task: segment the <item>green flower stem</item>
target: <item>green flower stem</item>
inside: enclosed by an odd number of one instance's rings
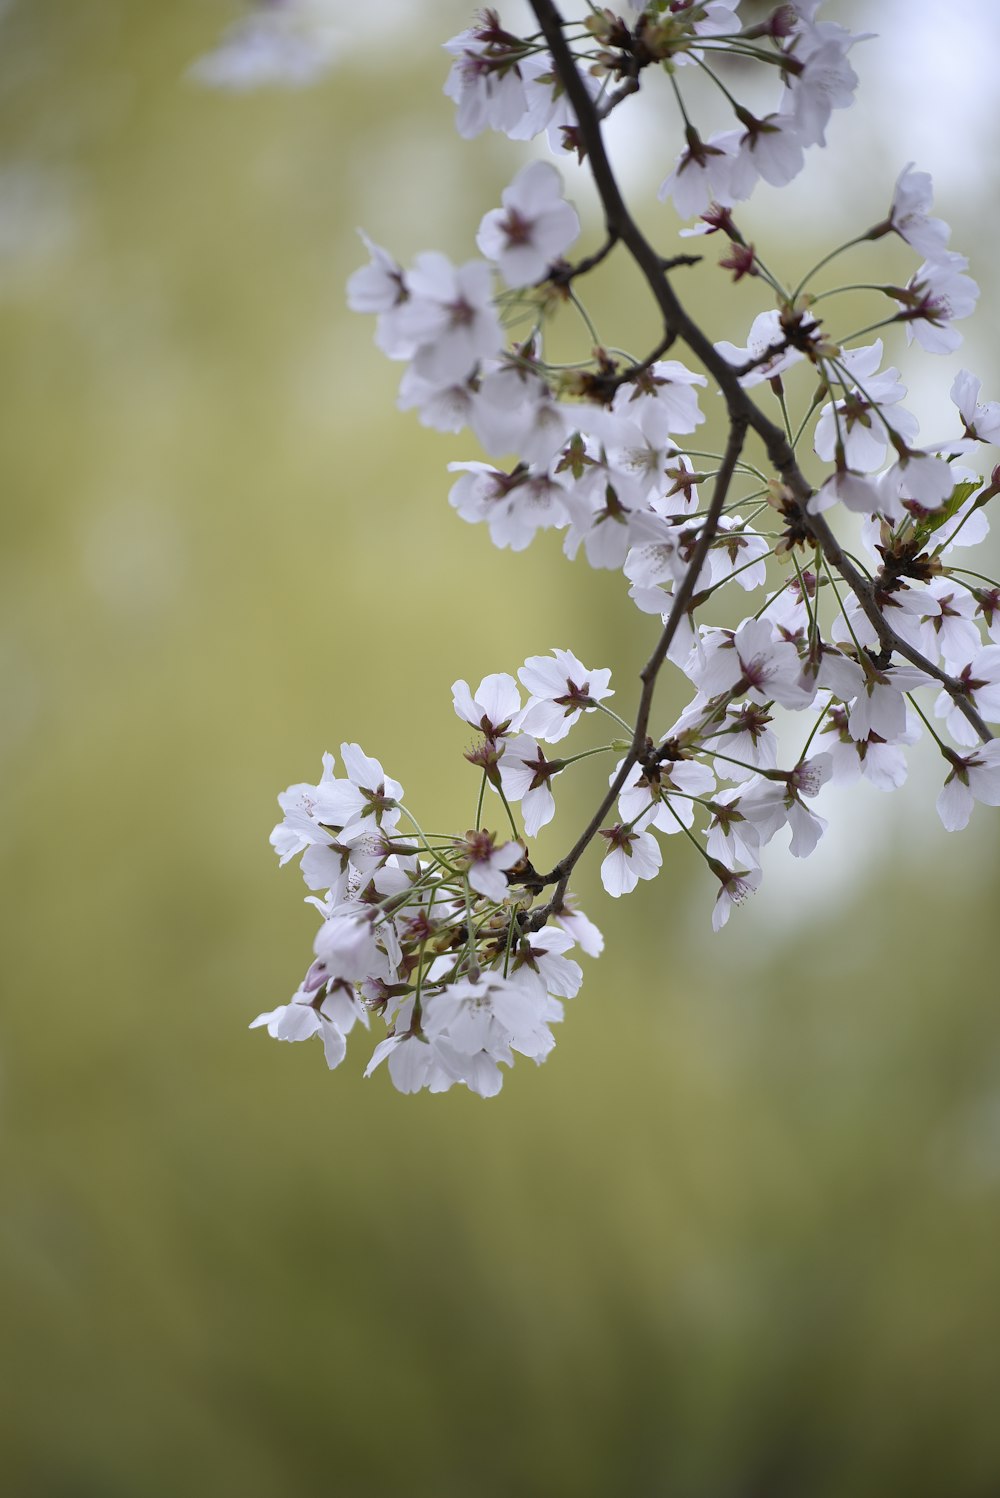
[[[560,771],[572,764],[581,760],[597,755],[609,752],[618,752],[613,744],[609,744],[586,750],[561,760]]]
[[[613,710],[608,707],[602,702],[597,702],[596,706],[598,710],[604,713],[611,718],[631,736],[633,732],[633,726],[627,722]]]
[[[817,391],[803,417],[792,442],[793,450],[797,449],[798,444],[802,436],[806,426],[813,414],[824,398],[824,391]],[[831,394],[827,386],[826,393]]]
[[[879,321],[857,330],[851,332],[842,339],[842,343],[846,343],[862,337],[872,332],[898,323],[904,320],[899,314]]]
[[[755,766],[732,756],[727,755],[721,751],[713,750],[703,746],[701,752],[705,753],[713,757],[722,759],[729,763],[737,765],[745,769],[749,770],[754,774],[759,774],[763,773],[759,766]]]
[[[799,758],[800,763],[804,760],[813,741],[816,735],[827,716],[829,712],[829,704],[821,712],[811,730],[800,753]]]
[[[1000,586],[997,581],[970,569],[949,565],[945,570],[947,575],[950,577],[955,574],[964,574],[976,578],[985,583],[991,588],[995,588]],[[968,587],[971,585],[963,584]],[[961,581],[961,578],[955,580]],[[971,588],[970,591],[976,591]]]
[[[847,367],[837,358],[833,358],[830,362],[838,374],[838,381],[847,397],[850,393],[852,388],[856,388],[861,394],[870,407],[878,411],[879,419],[890,433],[892,437],[899,438],[899,434],[884,415],[882,407],[872,399],[858,378],[850,373]]]
[[[770,481],[766,475],[759,469],[745,460],[738,460],[734,467],[736,471],[749,473],[756,477],[765,487],[769,485]],[[679,449],[685,456],[711,459],[719,463],[723,462],[723,455],[717,453],[687,448]]]
[[[858,654],[860,660],[864,661],[865,653],[858,640],[836,585],[832,572],[824,554],[822,561],[839,609]]]
[[[400,809],[412,823],[428,855],[437,863],[448,870],[454,877],[460,877],[461,871],[452,864],[431,846],[427,836],[414,816],[403,804],[399,803]]]
[[[683,100],[675,75],[671,71],[668,76],[682,117],[687,129],[693,129],[692,123],[687,113]]]
[[[706,590],[702,600],[709,597],[734,579],[742,572],[766,560],[774,555],[774,549],[772,548],[761,557],[754,558],[742,564],[725,577],[721,579]]]
[[[467,875],[464,880],[464,888],[466,912],[468,958],[467,972],[471,981],[475,981],[479,974],[478,960],[473,929],[473,923],[471,889]]]
[[[794,548],[793,547],[791,554],[800,588],[800,594],[806,606],[809,625],[809,634],[810,642],[814,642],[818,634],[818,614],[814,612],[812,604]]]
[[[791,301],[796,300],[814,275],[846,250],[869,240],[870,230],[865,233],[845,242],[823,257],[811,267],[797,285],[792,295]]]
[[[912,693],[906,693],[907,697],[940,749],[944,757],[951,763],[954,752],[945,744],[928,719]]]
[[[601,340],[591,317],[571,286],[567,290],[568,297],[577,310],[583,320],[595,347],[601,347]]]
[[[511,808],[502,787],[498,785],[497,790],[506,812],[510,824],[514,839],[519,841],[520,835]]]
[[[759,620],[768,607],[790,587],[792,579],[788,578],[775,593],[765,600],[764,602],[752,616],[755,621]]]
[[[672,816],[677,821],[678,825],[699,853],[711,867],[712,861],[706,850],[679,816],[672,806],[668,803],[665,803]]]
[[[512,908],[508,925],[504,956],[503,976],[506,978],[508,974],[509,964],[513,938],[513,934],[516,922],[516,911]]]
[[[783,53],[770,51],[756,47],[745,41],[742,32],[731,34],[717,34],[708,39],[699,38],[696,43],[700,51],[743,56],[782,68],[786,66],[786,59]],[[724,46],[720,43],[732,43]]]

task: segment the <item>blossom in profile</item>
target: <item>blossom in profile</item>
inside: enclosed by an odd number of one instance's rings
[[[895,185],[887,228],[896,233],[929,261],[946,258],[950,228],[944,221],[929,217],[933,196],[932,179],[928,173],[914,170],[914,163],[909,163],[902,171]]]

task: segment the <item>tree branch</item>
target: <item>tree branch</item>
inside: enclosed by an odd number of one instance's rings
[[[869,583],[845,556],[826,520],[807,511],[812,491],[781,428],[768,419],[739,383],[739,375],[684,309],[669,282],[663,260],[643,234],[624,202],[605,148],[598,110],[583,82],[563,32],[563,20],[553,0],[529,0],[547,43],[558,75],[573,108],[604,213],[607,230],[625,244],[644,277],[659,308],[667,337],[681,339],[713,377],[725,399],[731,424],[740,421],[760,437],[773,468],[796,502],[801,523],[854,593],[885,649],[894,651],[938,680],[983,741],[994,737],[973,706],[961,684],[915,650],[892,629],[879,608]]]
[[[570,877],[577,862],[598,832],[624,786],[632,769],[646,752],[649,721],[658,677],[678,628],[694,594],[697,581],[713,541],[718,533],[718,524],[745,438],[746,424],[737,417],[732,424],[725,453],[716,477],[712,498],[685,574],[672,595],[672,604],[656,647],[639,674],[643,685],[630,746],[608,790],[587,826],[572,848],[547,875],[539,878],[537,887],[543,888],[555,882],[556,888],[548,903],[532,914],[527,924],[528,929],[537,929],[563,907]]]

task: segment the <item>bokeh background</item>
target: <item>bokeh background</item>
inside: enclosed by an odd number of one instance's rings
[[[363,1040],[331,1076],[316,1045],[278,1047],[246,1023],[289,996],[308,958],[314,918],[294,867],[279,872],[267,843],[278,789],[318,774],[321,751],[353,738],[380,757],[431,826],[467,826],[476,788],[448,688],[560,644],[615,670],[622,709],[652,636],[616,578],[564,562],[551,535],[521,558],[499,553],[448,509],[446,461],[478,454],[394,411],[397,375],[343,305],[360,223],[404,258],[432,245],[464,258],[479,220],[524,156],[503,137],[462,143],[453,131],[439,43],[468,21],[456,3],[344,9],[341,64],[314,90],[235,96],[196,87],[184,75],[237,12],[221,0],[9,0],[0,14],[0,343],[3,480],[0,641],[6,1002],[0,1020],[0,1466],[10,1498],[175,1498],[180,1492],[256,1498],[647,1494],[667,1498],[917,1495],[981,1498],[1000,1490],[1000,1012],[997,1001],[998,824],[982,809],[964,837],[945,836],[933,811],[939,767],[919,759],[907,791],[831,801],[829,838],[804,868],[775,853],[767,889],[713,939],[710,888],[684,847],[627,902],[606,900],[591,857],[577,889],[608,937],[544,1069],[520,1063],[499,1098],[396,1096],[385,1074],[362,1081]],[[828,5],[824,13],[882,35],[855,52],[864,91],[796,192],[760,195],[745,218],[767,258],[791,273],[881,214],[908,159],[936,173],[939,209],[985,290],[978,333],[955,360],[922,360],[912,402],[932,426],[955,369],[968,362],[997,397],[997,122],[987,73],[999,16],[988,0],[941,6]],[[674,150],[656,113],[615,135],[623,176],[668,254],[678,225],[652,195]],[[752,284],[726,295],[712,255],[683,285],[714,335],[734,337],[766,303]],[[649,311],[628,276],[595,283],[590,306],[613,341],[649,346]],[[906,278],[915,260],[901,245],[879,262],[879,278]],[[593,799],[584,774],[564,823]]]

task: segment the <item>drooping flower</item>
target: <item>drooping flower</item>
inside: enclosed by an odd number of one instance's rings
[[[992,806],[1000,805],[1000,741],[993,740],[974,749],[964,757],[954,756],[952,768],[937,799],[937,810],[945,830],[962,830],[968,824],[975,801]]]
[[[608,841],[609,847],[601,867],[601,877],[604,887],[609,894],[615,897],[633,891],[640,879],[650,879],[656,876],[662,864],[662,855],[658,843],[649,833],[620,824],[601,830],[600,835]]]

